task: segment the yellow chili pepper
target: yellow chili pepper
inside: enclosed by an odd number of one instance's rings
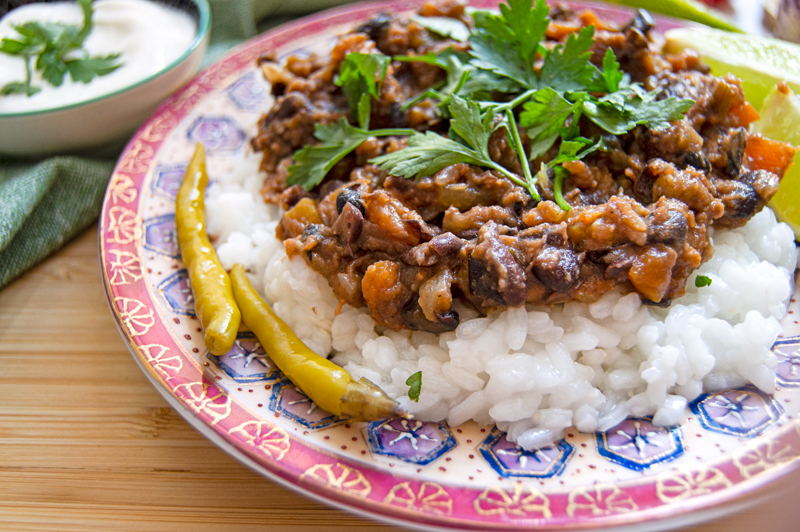
[[[205,229],[205,216],[204,193],[208,180],[205,163],[205,152],[202,144],[198,143],[177,195],[175,220],[182,257],[188,271],[195,302],[195,311],[203,326],[206,345],[213,355],[221,356],[231,349],[235,340],[241,319],[241,314],[234,300],[229,276],[221,265],[211,244]]]
[[[359,421],[374,421],[396,416],[399,412],[397,403],[367,379],[354,380],[347,371],[309,349],[277,315],[252,287],[242,266],[237,264],[231,271],[233,292],[245,323],[255,334],[271,359],[285,375],[321,408],[333,414]]]

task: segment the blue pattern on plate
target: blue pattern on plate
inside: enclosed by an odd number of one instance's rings
[[[151,182],[151,188],[154,192],[163,197],[170,200],[175,200],[179,188],[186,172],[187,164],[177,164],[175,165],[162,165],[157,167],[154,171],[154,176]]]
[[[180,252],[175,223],[174,214],[168,214],[149,219],[143,221],[144,247],[148,250],[163,254],[176,259],[180,258]]]
[[[308,429],[317,430],[344,423],[346,421],[320,408],[305,394],[301,391],[288,379],[283,379],[274,385],[270,402],[270,410],[290,419]]]
[[[792,387],[800,387],[800,337],[792,337],[790,338],[784,338],[776,341],[772,348],[778,358],[778,362],[774,369],[775,369],[777,381],[783,386]]]
[[[599,454],[613,462],[632,470],[641,471],[654,465],[673,460],[682,455],[684,451],[680,429],[654,426],[650,418],[628,418],[616,426],[605,432],[596,432],[595,437]]]
[[[746,386],[741,388],[703,394],[690,404],[691,409],[706,429],[716,432],[749,438],[756,436],[779,418],[782,412],[781,406],[770,396],[752,386]]]
[[[162,281],[157,287],[158,291],[163,295],[167,303],[173,312],[188,316],[195,316],[194,306],[195,302],[191,288],[187,270],[183,269],[171,275]]]
[[[230,85],[226,90],[229,99],[239,108],[246,111],[259,112],[265,110],[265,102],[269,94],[268,90],[263,81],[263,76],[254,72],[249,72]]]
[[[202,116],[197,118],[188,131],[187,135],[190,141],[195,142],[202,142],[207,153],[220,152],[235,152],[242,146],[246,139],[246,134],[239,126],[237,122],[229,117]]]
[[[370,423],[366,428],[367,441],[370,448],[373,453],[397,458],[403,461],[423,465],[427,465],[455,447],[457,443],[448,424],[444,422],[426,422],[396,418],[387,421]]]
[[[479,451],[496,472],[504,477],[526,477],[547,478],[560,475],[574,452],[574,447],[563,439],[545,447],[529,451],[524,450],[516,444],[507,440],[506,433],[495,428],[479,447]]]
[[[206,357],[212,361],[231,378],[238,383],[248,383],[272,381],[280,378],[281,374],[275,365],[269,358],[265,351],[252,332],[239,332],[232,348],[222,356],[215,356],[209,352]]]

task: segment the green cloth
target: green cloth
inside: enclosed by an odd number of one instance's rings
[[[7,285],[67,243],[96,221],[100,211],[103,196],[118,153],[104,153],[91,158],[68,156],[53,157],[42,160],[19,160],[0,156],[0,289]],[[347,2],[349,0],[209,0],[211,5],[212,24],[209,50],[204,61],[204,67],[216,60],[232,47],[262,31],[300,15]]]

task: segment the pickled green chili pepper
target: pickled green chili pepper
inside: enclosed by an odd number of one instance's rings
[[[309,349],[277,315],[252,287],[242,266],[237,264],[231,271],[233,294],[242,314],[243,321],[254,333],[272,360],[283,373],[319,407],[333,414],[359,421],[374,421],[396,416],[400,413],[397,403],[383,392],[380,388],[366,379],[355,380],[347,371]]]
[[[205,152],[202,144],[198,143],[177,195],[175,218],[179,243],[183,260],[187,268],[195,301],[195,311],[203,327],[206,345],[212,354],[220,356],[229,351],[233,346],[241,319],[241,314],[234,300],[230,279],[217,257],[205,229],[205,215],[204,192],[208,182],[205,163]]]

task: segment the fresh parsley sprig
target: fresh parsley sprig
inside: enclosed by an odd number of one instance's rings
[[[350,125],[345,118],[341,118],[337,123],[329,125],[316,124],[314,136],[321,141],[321,145],[307,146],[294,153],[295,164],[289,167],[289,176],[286,183],[292,185],[299,184],[306,190],[310,190],[323,181],[328,172],[340,161],[371,136],[389,136],[393,135],[404,136],[412,135],[415,130],[407,129],[381,129],[369,131]]]
[[[356,52],[350,52],[345,58],[340,67],[339,75],[335,81],[336,86],[341,87],[347,99],[351,112],[356,114],[360,128],[369,130],[369,122],[371,111],[371,98],[379,99],[382,81],[385,78],[388,66],[391,61],[389,57],[381,53],[369,54],[364,54]]]
[[[513,182],[525,188],[534,197],[539,197],[532,178],[524,180],[501,165],[492,160],[488,148],[489,139],[497,128],[506,126],[503,122],[495,125],[495,114],[493,110],[482,112],[480,107],[475,101],[465,99],[453,93],[449,106],[449,111],[452,116],[450,123],[450,139],[431,131],[420,133],[416,132],[409,137],[407,148],[371,159],[371,163],[379,165],[381,169],[391,174],[407,178],[418,178],[431,175],[451,165],[460,163],[471,164],[495,170]]]
[[[411,19],[430,31],[443,37],[448,37],[456,41],[465,41],[469,39],[471,33],[469,28],[461,21],[453,18],[432,16],[427,17],[417,16],[412,16]]]
[[[498,105],[492,101],[492,93],[512,93],[516,88],[514,82],[506,78],[502,78],[488,71],[477,69],[469,63],[470,58],[469,54],[448,48],[438,53],[429,53],[419,56],[393,56],[394,60],[402,62],[423,62],[442,68],[446,73],[446,80],[438,83],[410,99],[402,107],[403,111],[425,98],[438,99],[437,110],[442,117],[449,118],[448,111],[449,101],[451,94],[457,94],[462,97],[473,99],[486,108],[491,105]]]
[[[490,71],[500,76],[511,79],[525,89],[533,89],[539,87],[539,77],[533,68],[536,57],[550,20],[548,16],[549,9],[544,0],[537,0],[535,7],[531,0],[508,0],[508,5],[501,4],[499,15],[486,11],[476,11],[473,15],[475,26],[469,41],[471,48],[470,53],[473,58],[471,64],[479,69]]]
[[[12,26],[19,35],[19,38],[3,38],[0,42],[0,53],[21,57],[25,60],[26,78],[23,82],[11,82],[0,88],[0,95],[23,94],[30,96],[39,92],[41,88],[32,85],[32,74],[31,61],[36,57],[35,68],[41,72],[43,80],[56,87],[61,86],[67,73],[73,80],[88,83],[96,77],[107,75],[122,66],[118,54],[112,54],[102,57],[89,57],[82,47],[93,27],[93,11],[92,0],[77,0],[83,14],[83,22],[82,27],[60,23],[43,23],[34,21]]]
[[[532,96],[537,89],[550,88],[561,93],[569,91],[583,90],[599,71],[589,60],[591,54],[589,50],[593,44],[594,26],[589,26],[581,29],[577,35],[570,35],[565,44],[559,44],[549,51],[542,43],[550,20],[548,16],[549,10],[544,0],[537,0],[534,6],[532,0],[509,0],[508,5],[500,4],[501,15],[484,12],[475,12],[475,27],[470,38],[472,65],[481,70],[486,70],[516,82],[527,98]],[[544,57],[541,71],[537,72],[534,66],[537,57]]]
[[[693,101],[673,98],[657,99],[658,92],[646,92],[641,85],[630,82],[611,49],[607,49],[600,70],[590,61],[595,29],[589,26],[568,37],[565,43],[545,46],[544,39],[550,21],[545,0],[511,0],[500,6],[500,14],[479,10],[473,11],[474,29],[456,20],[420,17],[415,20],[433,32],[459,40],[469,40],[470,50],[466,53],[450,49],[418,56],[395,56],[394,61],[421,61],[444,69],[447,78],[405,102],[403,111],[426,97],[437,100],[437,114],[451,122],[449,138],[430,132],[410,132],[407,148],[370,160],[391,174],[413,179],[431,175],[450,165],[464,162],[495,170],[527,190],[535,201],[541,199],[536,186],[543,186],[552,170],[554,200],[565,210],[570,209],[561,192],[569,173],[561,164],[582,159],[594,151],[607,149],[600,138],[590,139],[580,136],[580,124],[589,121],[604,131],[619,136],[640,125],[657,130],[678,119],[693,105]],[[299,183],[308,188],[316,186],[333,166],[369,136],[399,134],[397,130],[368,131],[371,100],[378,97],[389,59],[383,55],[350,53],[343,62],[336,82],[344,91],[353,116],[357,116],[360,129],[343,121],[331,126],[318,126],[316,136],[323,144],[302,149],[295,154],[295,165],[290,168],[289,184]],[[487,149],[490,136],[504,127],[510,144],[518,155],[523,177],[492,160]],[[529,162],[541,158],[559,141],[557,156],[548,162],[539,161],[541,169],[532,175]],[[522,139],[529,139],[527,154]]]

